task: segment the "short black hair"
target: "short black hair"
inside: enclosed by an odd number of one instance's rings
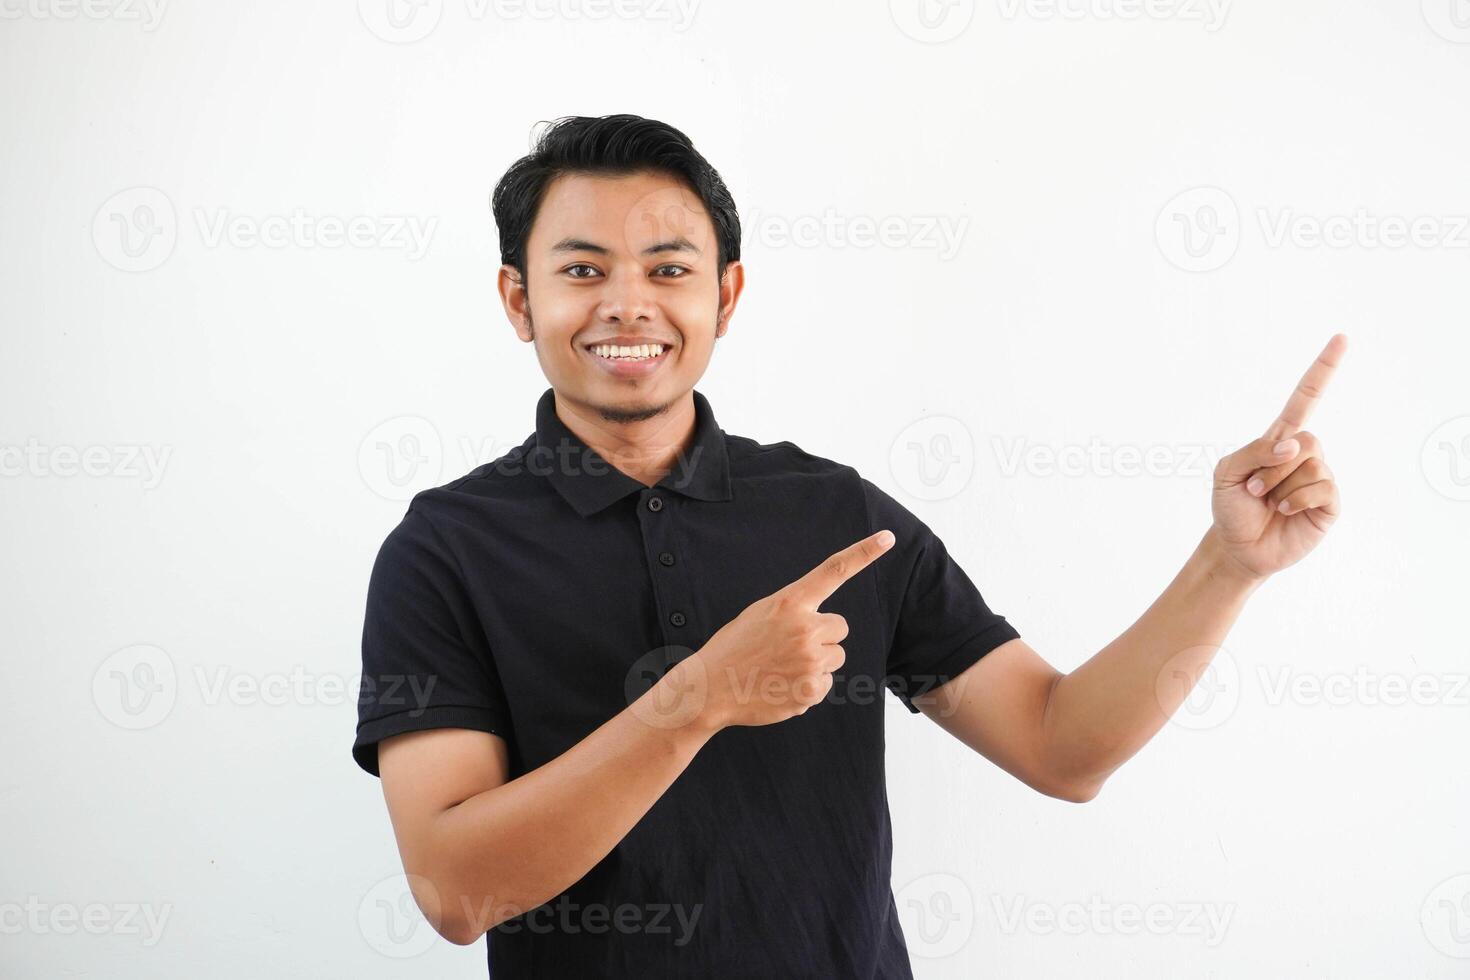
[[[598,117],[568,116],[555,120],[538,137],[530,153],[513,163],[495,186],[490,204],[498,228],[502,264],[513,266],[526,281],[525,249],[547,185],[555,178],[564,174],[626,175],[642,171],[663,172],[683,182],[696,194],[713,222],[718,248],[717,276],[723,278],[728,263],[740,259],[741,226],[734,201],[722,178],[683,132],[665,123],[626,113]]]

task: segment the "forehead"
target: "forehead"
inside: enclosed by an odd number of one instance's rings
[[[681,181],[670,175],[650,171],[624,175],[562,174],[547,186],[531,230],[528,251],[543,254],[565,239],[585,240],[614,251],[640,252],[650,245],[682,237],[694,245],[702,256],[713,256],[714,231],[712,222],[696,194]]]

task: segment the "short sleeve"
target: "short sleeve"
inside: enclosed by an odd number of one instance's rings
[[[428,518],[411,508],[382,544],[370,575],[362,639],[362,674],[353,758],[366,772],[378,777],[378,743],[393,735],[434,728],[466,728],[494,733],[512,742],[508,705],[491,653],[453,554]]]
[[[870,481],[862,479],[872,531],[888,528],[897,536],[893,547],[875,563],[880,603],[892,633],[884,682],[912,713],[919,712],[911,699],[946,684],[1000,644],[1019,637],[1019,633],[1003,616],[991,610],[973,582],[954,559],[938,536],[918,517]]]

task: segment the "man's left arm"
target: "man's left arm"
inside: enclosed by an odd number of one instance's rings
[[[1272,574],[1297,562],[1314,548],[1341,512],[1338,490],[1325,463],[1320,440],[1302,428],[1346,348],[1346,338],[1336,334],[1303,377],[1282,412],[1263,436],[1221,460],[1215,471],[1212,504],[1214,522],[1168,587],[1131,627],[1071,673],[1060,674],[1019,637],[1002,644],[943,686],[912,700],[915,706],[960,740],[1040,792],[1073,802],[1094,799],[1106,779],[1150,740],[1167,722],[1205,671],[1251,594]]]

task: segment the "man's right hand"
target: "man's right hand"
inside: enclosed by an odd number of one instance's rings
[[[701,722],[716,729],[734,725],[753,726],[772,724],[801,714],[824,699],[833,685],[832,673],[842,667],[846,656],[840,643],[849,633],[845,618],[836,613],[820,613],[817,608],[850,579],[886,552],[894,543],[893,533],[884,529],[836,553],[801,578],[747,607],[711,637],[706,645],[673,668],[663,680],[679,691],[702,693],[696,700]]]

